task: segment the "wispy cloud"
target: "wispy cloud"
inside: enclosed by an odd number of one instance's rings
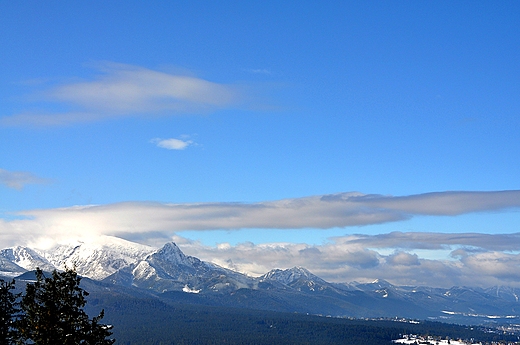
[[[39,177],[29,172],[19,171],[11,171],[5,170],[0,168],[0,184],[2,184],[9,188],[11,188],[19,190],[23,189],[25,185],[32,184],[42,184],[49,183],[50,180]]]
[[[80,122],[89,122],[109,118],[129,116],[159,114],[198,113],[236,106],[242,100],[238,88],[232,85],[212,82],[192,76],[178,75],[153,70],[137,66],[113,63],[104,63],[99,65],[99,72],[102,73],[92,80],[69,83],[48,89],[42,92],[38,98],[45,103],[40,110],[25,112],[0,118],[0,124],[6,126],[21,126],[25,125],[40,126],[61,125]],[[56,107],[64,110],[57,112]]]
[[[163,148],[170,150],[183,150],[187,148],[189,146],[194,144],[195,143],[191,140],[187,138],[183,138],[179,139],[173,138],[167,139],[155,138],[150,141],[158,146],[158,147]]]

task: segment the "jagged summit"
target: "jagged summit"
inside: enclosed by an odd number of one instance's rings
[[[232,291],[241,288],[252,288],[255,280],[240,273],[232,271],[211,263],[202,261],[195,257],[185,255],[175,243],[169,242],[143,259],[135,262],[107,277],[104,281],[115,284],[138,287],[144,289],[162,292],[175,291],[191,292],[195,291],[202,292],[211,291],[215,292]]]
[[[15,246],[13,247],[7,248],[0,251],[0,256],[4,259],[9,261],[25,270],[34,270],[38,267],[44,270],[53,270],[54,266],[44,257],[34,250],[27,247],[19,246]]]
[[[331,284],[318,277],[305,268],[298,266],[286,270],[276,269],[272,270],[259,278],[260,282],[265,283],[281,284],[289,288],[304,292],[314,293],[318,291],[336,291],[336,288]]]
[[[387,281],[383,279],[376,279],[368,283],[361,283],[357,284],[358,288],[363,290],[380,289],[391,288],[393,285]]]
[[[260,277],[260,280],[265,281],[276,281],[288,285],[302,279],[307,280],[321,280],[321,279],[306,269],[299,266],[297,266],[292,268],[283,270],[281,269],[274,269],[270,271],[264,275]]]
[[[180,249],[174,242],[168,242],[161,248],[157,251],[151,255],[158,259],[172,263],[178,264],[189,265],[191,263],[188,258]]]

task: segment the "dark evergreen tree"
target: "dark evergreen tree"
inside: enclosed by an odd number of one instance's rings
[[[86,303],[86,297],[88,293],[79,286],[81,279],[74,270],[68,269],[63,272],[53,271],[51,277],[46,277],[41,269],[36,270],[36,282],[27,285],[25,294],[22,298],[20,305],[22,314],[17,324],[21,343],[27,343],[39,345],[106,345],[113,344],[115,340],[107,339],[111,334],[109,326],[99,323],[103,315],[103,311],[96,317],[90,319],[83,309]]]
[[[15,317],[17,312],[16,304],[16,300],[18,296],[11,291],[15,288],[14,280],[10,282],[7,282],[1,279],[0,280],[0,345],[10,345],[15,343],[16,334],[16,330],[14,326]]]

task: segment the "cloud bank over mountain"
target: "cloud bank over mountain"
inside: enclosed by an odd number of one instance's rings
[[[204,260],[210,260],[222,266],[257,276],[270,269],[303,266],[326,280],[336,282],[347,282],[356,281],[365,282],[380,278],[401,285],[419,285],[449,287],[456,286],[475,286],[488,287],[496,285],[520,286],[520,276],[518,269],[520,262],[520,233],[494,235],[470,233],[457,234],[423,233],[412,232],[408,233],[394,232],[388,234],[374,235],[351,235],[333,238],[329,243],[318,245],[310,245],[302,243],[276,243],[264,244],[242,243],[235,246],[223,243],[215,247],[205,246],[200,243],[176,237],[175,239],[187,254],[196,255]],[[448,255],[443,257],[445,251]]]
[[[262,274],[275,267],[284,268],[301,265],[332,281],[344,281],[383,278],[399,284],[426,284],[443,282],[446,286],[462,284],[469,279],[476,284],[503,283],[520,284],[520,277],[517,268],[520,263],[520,234],[451,234],[420,232],[397,232],[375,235],[353,235],[331,238],[330,242],[320,245],[297,243],[241,243],[233,246],[225,243],[212,247],[180,237],[177,233],[186,230],[251,229],[288,229],[350,227],[400,221],[420,216],[454,216],[467,213],[517,209],[520,205],[520,190],[488,192],[443,192],[404,196],[370,195],[354,192],[252,203],[199,203],[175,204],[144,202],[130,202],[102,205],[92,205],[53,209],[29,210],[16,213],[13,218],[0,220],[0,243],[3,247],[19,243],[47,246],[61,239],[87,236],[112,235],[135,239],[145,243],[161,239],[174,239],[191,255],[254,275]]]

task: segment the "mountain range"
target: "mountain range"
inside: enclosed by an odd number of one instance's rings
[[[301,266],[288,269],[274,269],[259,277],[252,277],[184,254],[174,242],[167,243],[161,248],[155,248],[113,237],[104,236],[95,241],[62,244],[44,251],[18,246],[0,250],[0,278],[21,280],[30,279],[30,272],[38,267],[45,271],[60,270],[73,267],[84,278],[82,282],[89,285],[87,290],[97,297],[110,293],[112,297],[117,296],[158,299],[166,303],[183,303],[323,315],[337,317],[401,317],[413,319],[428,319],[453,323],[478,324],[489,322],[517,322],[520,317],[520,289],[505,287],[478,288],[470,287],[453,287],[449,289],[423,286],[395,286],[384,280],[376,280],[370,283],[333,283],[325,281]]]

